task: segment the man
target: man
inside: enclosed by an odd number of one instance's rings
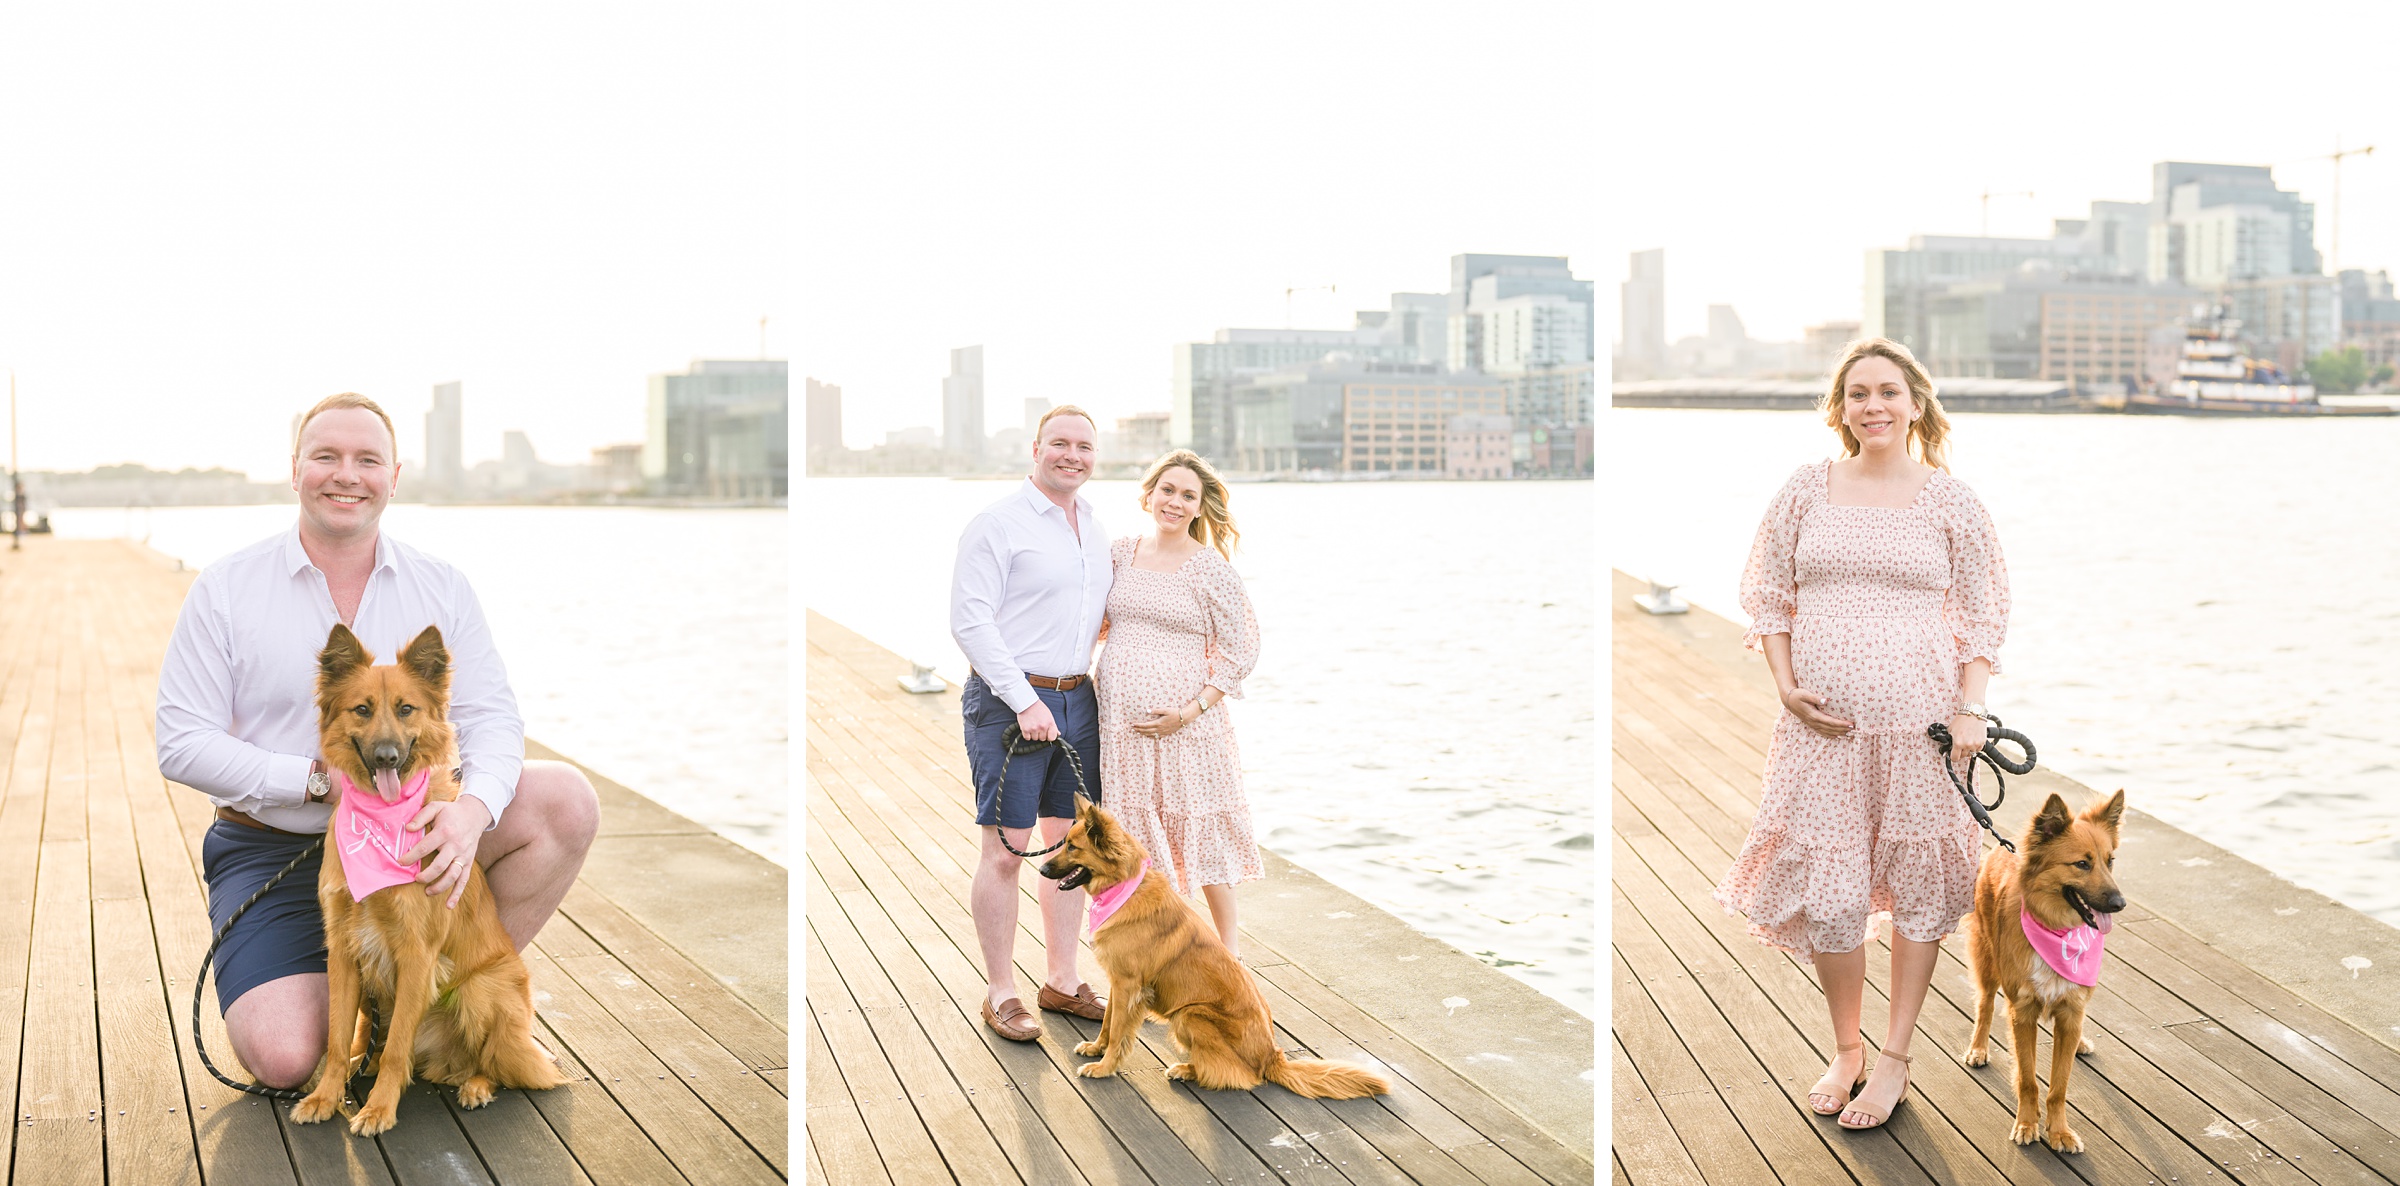
[[[1079,753],[1088,790],[1100,795],[1096,699],[1087,672],[1113,580],[1107,538],[1089,502],[1077,494],[1095,463],[1096,427],[1086,412],[1064,404],[1045,413],[1036,429],[1031,477],[971,521],[960,536],[951,601],[951,633],[973,668],[960,696],[965,740],[977,797],[977,823],[985,829],[972,881],[971,906],[987,975],[986,1024],[1007,1039],[1027,1042],[1041,1037],[1039,1020],[1024,1008],[1012,964],[1022,860],[1001,843],[1029,852],[1037,816],[1045,845],[1063,837],[1075,817],[1075,770],[1056,747],[1009,759],[1003,786],[1003,733],[1013,721],[1034,742],[1064,737]],[[1099,1020],[1106,1005],[1077,972],[1077,935],[1086,896],[1041,879],[1038,890],[1048,974],[1036,1000],[1042,1008]]]
[[[599,809],[591,785],[571,765],[523,760],[522,724],[477,599],[457,570],[380,533],[379,517],[397,489],[396,442],[388,416],[367,397],[343,393],[318,402],[299,425],[291,469],[300,512],[295,527],[207,566],[186,597],[159,678],[156,731],[161,774],[207,795],[219,808],[202,850],[212,921],[217,927],[326,827],[340,792],[320,759],[315,693],[316,657],[338,620],[384,663],[428,624],[439,627],[453,663],[451,714],[461,755],[462,793],[454,802],[429,802],[412,823],[425,837],[403,860],[422,863],[418,880],[454,908],[464,891],[468,860],[483,867],[503,925],[520,949],[537,933],[570,888],[596,830]],[[293,872],[242,917],[215,957],[218,999],[235,1054],[259,1082],[278,1088],[299,1088],[310,1078],[323,1052],[327,1028],[326,953],[313,863]]]

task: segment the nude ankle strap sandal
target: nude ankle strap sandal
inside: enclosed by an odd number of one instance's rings
[[[1808,1106],[1819,1115],[1836,1116],[1847,1106],[1848,1098],[1855,1095],[1867,1080],[1863,1060],[1861,1069],[1841,1103],[1830,1111],[1817,1107],[1813,1102]],[[1830,1069],[1828,1074],[1812,1086],[1808,1093],[1811,1097],[1820,1095],[1829,1097],[1836,1095]],[[1837,1061],[1841,1054],[1863,1049],[1863,1033],[1860,1040],[1845,1044],[1837,1044]]]
[[[1907,1073],[1904,1069],[1903,1085],[1900,1094],[1896,1096],[1891,1107],[1880,1114],[1872,1109],[1853,1104],[1845,1107],[1845,1112],[1854,1112],[1873,1117],[1874,1121],[1870,1124],[1853,1125],[1837,1120],[1841,1127],[1857,1131],[1880,1127],[1887,1122],[1892,1112],[1906,1099],[1908,1086]],[[1911,1057],[1879,1048],[1879,1058],[1892,1058],[1902,1063],[1904,1067],[1912,1065]]]

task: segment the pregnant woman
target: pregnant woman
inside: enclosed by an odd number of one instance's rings
[[[1948,722],[1954,763],[1980,749],[1985,739],[1983,696],[2004,636],[2009,603],[2005,568],[1993,524],[1970,488],[1946,471],[1947,422],[1926,373],[1903,345],[1879,338],[1852,343],[1835,374],[1825,409],[1846,456],[1801,467],[1778,493],[1759,529],[1742,581],[1742,604],[1754,620],[1744,644],[1764,651],[1785,708],[1770,738],[1761,803],[1745,843],[1713,896],[1764,943],[1811,958],[1828,1001],[1837,1053],[1808,1098],[1813,1109],[1854,1130],[1883,1124],[1906,1091],[1909,1041],[1935,966],[1939,943],[1973,907],[1979,833],[1925,731],[1933,721]],[[1869,927],[1880,913],[1892,918],[1889,1024],[1872,1078],[1863,1077],[1860,1020]]]
[[[1234,884],[1264,876],[1243,791],[1233,724],[1221,700],[1241,694],[1241,683],[1257,662],[1258,622],[1229,556],[1238,534],[1229,513],[1226,487],[1206,460],[1188,450],[1176,450],[1152,464],[1142,484],[1141,504],[1154,520],[1154,533],[1115,540],[1111,546],[1114,581],[1107,603],[1105,643],[1096,674],[1102,774],[1110,811],[1150,854],[1152,871],[1166,876],[1179,894],[1200,886],[1223,942],[1238,953]]]

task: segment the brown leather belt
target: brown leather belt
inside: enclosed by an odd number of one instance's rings
[[[1088,675],[1080,674],[1062,678],[1056,678],[1027,674],[1023,677],[1032,687],[1063,691],[1072,690],[1088,679]]]
[[[264,824],[245,814],[226,806],[220,806],[216,809],[217,819],[270,833],[292,836],[312,836],[317,834],[292,832]]]

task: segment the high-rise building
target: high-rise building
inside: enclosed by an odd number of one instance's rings
[[[1867,253],[1861,335],[1896,340],[1924,359],[1932,348],[1928,321],[1930,301],[1955,285],[1982,282],[2032,266],[2057,272],[2106,273],[2110,266],[2090,252],[2081,234],[2045,239],[1931,235],[1913,235],[1905,249],[1870,249]]]
[[[2183,286],[2147,284],[2135,276],[2064,274],[2049,269],[2022,269],[1979,281],[1953,284],[1928,299],[1926,345],[1915,350],[1934,376],[2050,380],[2112,386],[2142,376],[2150,335],[2160,327],[2177,325],[2205,295]]]
[[[2339,280],[2320,274],[2286,274],[2228,281],[2216,290],[2224,306],[2240,324],[2239,335],[2247,351],[2258,357],[2271,359],[2288,372],[2301,372],[2311,359],[2339,345],[2344,320]]]
[[[461,381],[434,384],[431,407],[426,415],[425,471],[422,486],[430,493],[447,494],[458,492],[463,480],[463,399]]]
[[[1595,400],[1595,363],[1583,362],[1530,368],[1519,373],[1499,377],[1505,412],[1521,424],[1586,425],[1593,424]]]
[[[783,360],[695,360],[686,372],[654,374],[649,377],[648,425],[642,463],[643,477],[654,493],[749,499],[788,496],[788,363]]]
[[[2153,281],[2186,283],[2206,287],[2267,276],[2320,274],[2323,265],[2314,245],[2314,206],[2274,184],[2271,167],[2184,162],[2159,162],[2153,165],[2153,192],[2148,208],[2147,276]]]
[[[810,378],[805,380],[807,455],[812,458],[845,452],[842,431],[841,390],[839,386]]]
[[[1616,377],[1626,379],[1643,379],[1663,376],[1667,360],[1667,342],[1665,318],[1664,248],[1631,253],[1628,278],[1621,286],[1621,346]]]
[[[1448,296],[1440,293],[1393,293],[1388,314],[1383,323],[1384,345],[1392,360],[1422,363],[1441,363],[1447,354]]]
[[[1103,454],[1102,461],[1113,464],[1122,463],[1146,466],[1171,449],[1169,441],[1171,413],[1152,410],[1117,419],[1113,443],[1113,456]]]
[[[1360,325],[1348,330],[1221,328],[1210,341],[1174,345],[1170,446],[1187,448],[1224,465],[1234,449],[1233,393],[1237,387],[1262,375],[1312,364],[1338,353],[1357,360],[1390,361],[1415,348],[1390,345],[1386,339],[1390,318],[1381,325]]]
[[[1024,400],[1024,417],[1022,426],[1029,440],[1039,427],[1042,418],[1054,404],[1047,397],[1032,397]]]
[[[1580,350],[1575,356],[1543,359],[1552,362],[1589,361],[1592,357],[1592,284],[1572,277],[1566,257],[1547,257],[1465,254],[1452,257],[1446,361],[1453,371],[1483,370],[1497,359],[1520,357],[1499,347],[1493,323],[1505,304],[1512,313],[1512,324],[1529,325],[1536,315],[1516,312],[1524,307],[1507,304],[1517,298],[1546,296],[1561,298],[1577,307],[1571,312],[1553,315],[1562,320],[1579,320],[1580,334],[1556,334],[1561,350]]]
[[[971,459],[980,459],[985,447],[984,410],[984,384],[982,346],[954,348],[951,352],[951,373],[944,378],[942,404],[943,450]]]

